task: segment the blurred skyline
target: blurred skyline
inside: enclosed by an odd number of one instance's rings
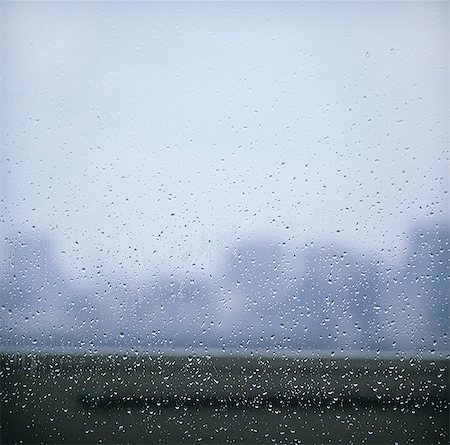
[[[64,348],[95,352],[107,348],[122,348],[136,352],[148,350],[196,352],[221,351],[225,353],[259,351],[295,354],[311,351],[331,351],[342,353],[373,353],[377,351],[431,355],[448,351],[449,319],[450,229],[435,223],[408,234],[409,246],[398,266],[380,261],[366,252],[338,243],[307,244],[292,250],[269,239],[244,240],[233,245],[222,260],[222,268],[217,275],[204,276],[194,273],[184,276],[174,273],[149,273],[139,280],[121,280],[100,270],[81,284],[70,278],[60,266],[59,253],[54,250],[50,235],[33,233],[10,236],[6,240],[8,267],[0,281],[1,315],[0,342],[3,348]]]

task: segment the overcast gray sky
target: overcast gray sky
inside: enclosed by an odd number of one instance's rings
[[[449,151],[448,146],[448,2],[317,3],[68,3],[2,3],[1,8],[1,96],[3,213],[2,228],[4,234],[20,230],[52,233],[57,251],[64,251],[64,265],[76,275],[83,266],[90,272],[100,263],[106,271],[139,276],[166,270],[215,270],[226,247],[239,238],[266,236],[295,247],[311,239],[336,239],[382,255],[397,255],[405,245],[404,233],[416,222],[448,220]]]

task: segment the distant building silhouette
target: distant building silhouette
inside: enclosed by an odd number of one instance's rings
[[[44,345],[64,345],[81,347],[122,346],[200,347],[207,345],[229,348],[256,348],[300,350],[314,349],[351,350],[365,351],[378,349],[428,351],[448,349],[449,317],[450,232],[447,226],[435,224],[413,231],[409,237],[410,245],[404,261],[397,267],[381,264],[367,254],[359,253],[351,246],[337,246],[332,243],[298,248],[280,245],[268,239],[256,239],[238,243],[232,247],[220,274],[207,282],[197,277],[181,278],[171,275],[154,276],[143,285],[116,281],[103,276],[83,287],[68,281],[60,267],[50,239],[44,234],[20,234],[6,239],[5,271],[0,280],[1,320],[0,339],[3,346]]]

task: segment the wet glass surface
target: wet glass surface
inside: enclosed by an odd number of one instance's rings
[[[126,3],[20,3],[0,3],[1,152],[0,157],[0,327],[2,442],[116,442],[223,442],[386,442],[446,443],[448,439],[449,283],[448,4],[436,2]]]

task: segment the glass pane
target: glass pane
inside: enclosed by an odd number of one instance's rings
[[[150,2],[0,2],[0,147],[0,443],[387,443],[449,443],[449,295],[448,4],[443,2],[227,2],[164,3]]]

